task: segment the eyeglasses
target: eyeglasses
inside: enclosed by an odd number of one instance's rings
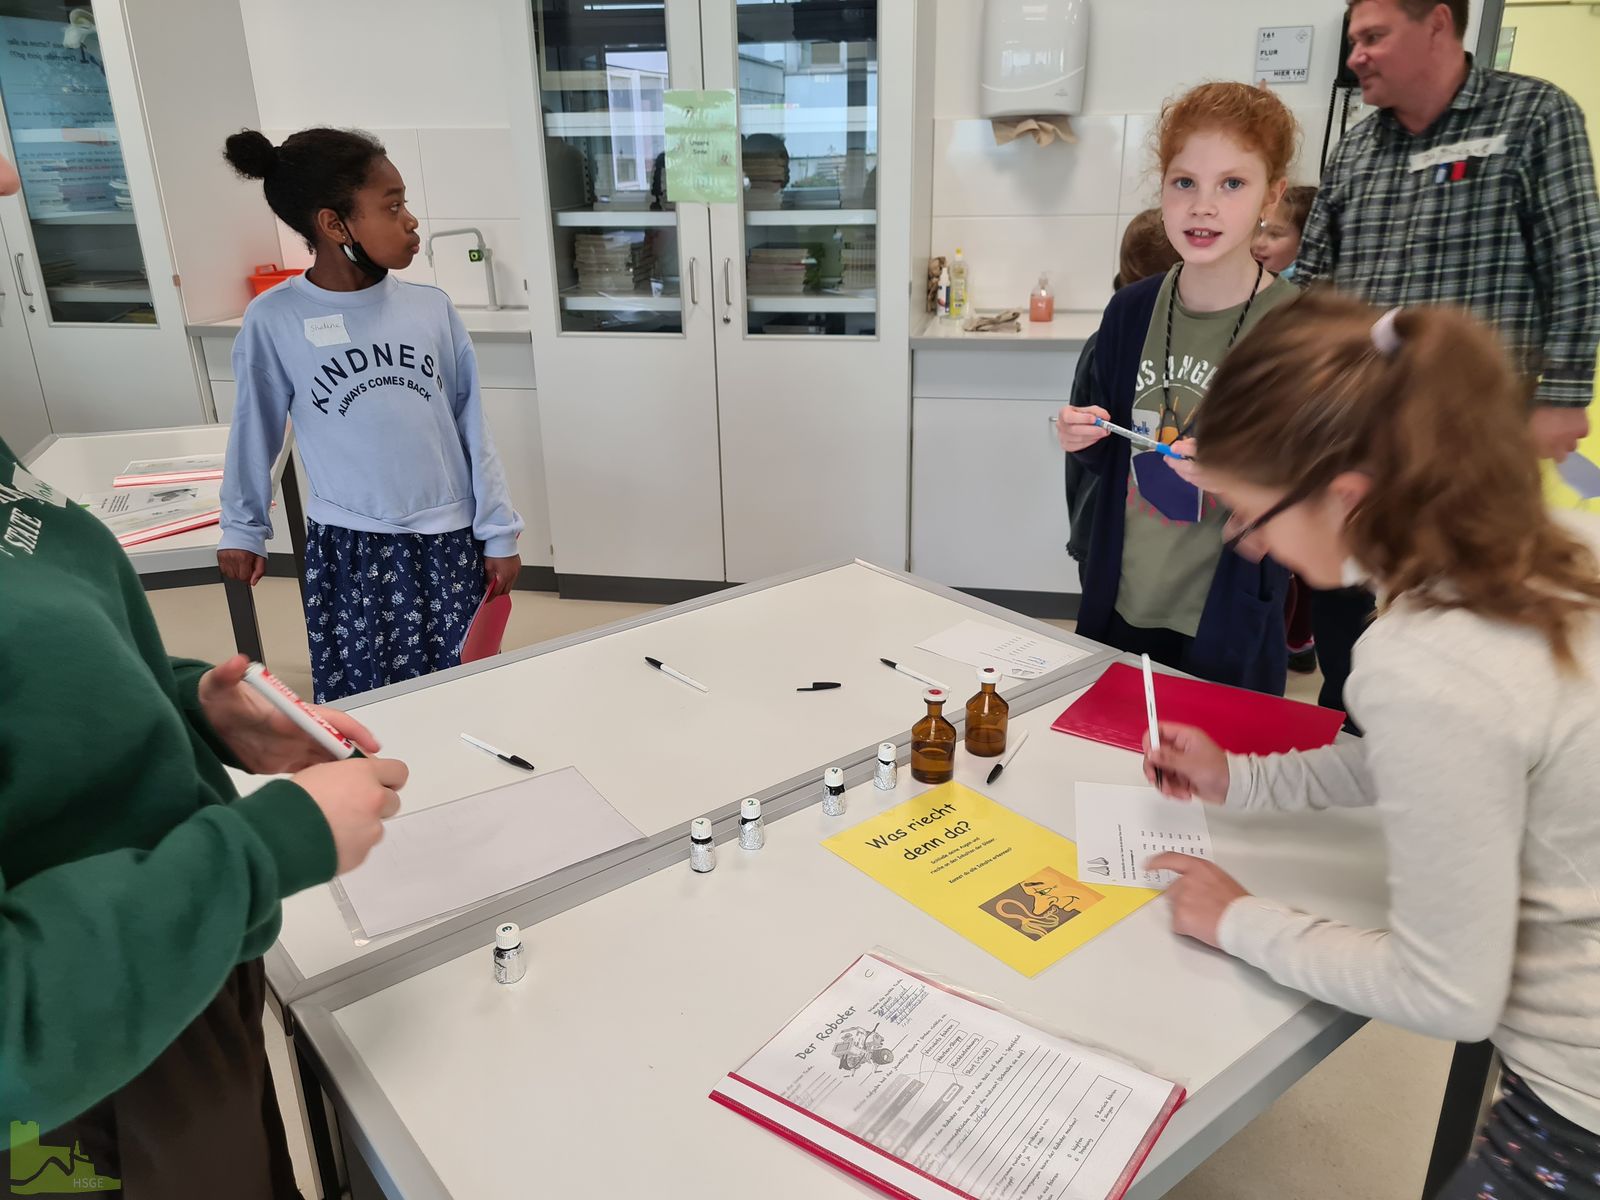
[[[1225,546],[1230,551],[1237,552],[1242,543],[1258,533],[1269,523],[1288,510],[1308,499],[1323,487],[1320,479],[1315,482],[1305,482],[1293,489],[1254,520],[1239,526],[1237,516],[1230,515],[1224,527]]]

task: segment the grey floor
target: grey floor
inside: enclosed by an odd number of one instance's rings
[[[1171,1193],[1172,1200],[1331,1200],[1353,1196],[1368,1200],[1419,1200],[1451,1046],[1374,1023],[1346,1044],[1246,1128]],[[232,653],[231,632],[220,584],[154,592],[150,598],[170,653],[215,661]],[[287,683],[308,696],[311,690],[307,646],[295,581],[270,577],[259,584],[257,603],[267,664]],[[506,643],[509,649],[633,617],[651,606],[564,600],[542,593],[518,592]],[[315,1193],[281,1030],[269,1014],[264,1025],[301,1188],[309,1199]],[[1316,696],[1316,678],[1293,679],[1290,694],[1307,700]]]

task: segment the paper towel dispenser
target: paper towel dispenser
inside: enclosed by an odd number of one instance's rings
[[[1079,113],[1083,106],[1089,38],[1089,0],[985,0],[982,52],[981,115],[986,118]]]

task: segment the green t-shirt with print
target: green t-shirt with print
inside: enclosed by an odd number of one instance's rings
[[[1140,495],[1137,471],[1130,470],[1126,507],[1122,567],[1116,609],[1123,620],[1134,627],[1168,629],[1190,637],[1195,636],[1224,544],[1223,529],[1226,516],[1216,498],[1208,494],[1200,498],[1198,520],[1171,519]],[[1175,267],[1162,286],[1145,340],[1133,407],[1132,428],[1168,443],[1191,434],[1194,418],[1223,358],[1244,309],[1243,304],[1216,312],[1192,313],[1174,296]],[[1243,337],[1268,311],[1299,294],[1294,286],[1279,278],[1256,295],[1238,337]],[[1176,306],[1172,314],[1172,360],[1167,364],[1172,404],[1168,407],[1158,367],[1164,355],[1169,304]],[[1134,456],[1145,452],[1134,445]]]

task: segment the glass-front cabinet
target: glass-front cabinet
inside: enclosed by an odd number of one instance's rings
[[[738,94],[742,153],[746,321],[751,335],[875,335],[877,328],[878,6],[876,0],[738,0],[736,9]]]
[[[38,261],[27,263],[26,251],[13,246],[16,272],[26,305],[47,315],[52,324],[100,324],[153,325],[156,319],[117,122],[114,115],[92,7],[86,3],[64,4],[59,0],[0,0],[0,94],[21,180],[25,215]]]
[[[669,79],[665,0],[606,4],[595,0],[534,0],[533,13],[539,91],[545,134],[545,158],[562,326],[564,332],[682,333],[683,327],[677,215],[665,195],[663,95]]]

